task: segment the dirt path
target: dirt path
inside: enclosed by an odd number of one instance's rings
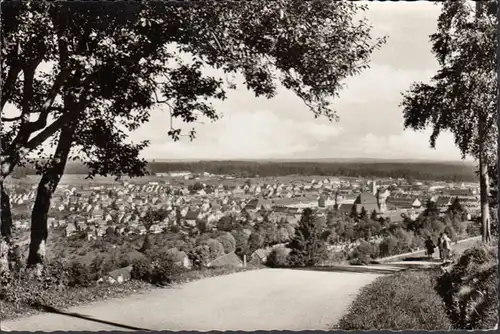
[[[101,302],[68,310],[92,318],[134,327],[153,330],[196,330],[200,331],[219,330],[327,330],[339,320],[354,299],[359,289],[380,275],[372,273],[340,272],[329,272],[283,269],[263,269],[195,281],[176,288],[159,290],[122,299]],[[128,330],[120,327],[65,315],[49,314],[41,314],[1,324],[10,330],[29,331],[51,331],[64,330],[69,331]]]

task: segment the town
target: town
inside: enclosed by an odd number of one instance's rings
[[[66,237],[83,232],[88,240],[100,238],[107,234],[128,235],[175,233],[190,235],[216,231],[226,216],[252,226],[266,219],[276,224],[284,222],[296,227],[304,208],[314,208],[320,216],[326,216],[329,211],[336,211],[342,215],[349,215],[353,212],[361,213],[364,209],[372,219],[401,223],[405,219],[415,220],[424,210],[429,201],[434,202],[442,215],[456,199],[466,210],[468,221],[475,220],[480,213],[478,190],[478,184],[437,181],[409,182],[403,179],[371,179],[332,177],[313,177],[253,179],[237,179],[230,176],[212,175],[208,173],[196,174],[189,172],[159,173],[148,178],[116,182],[111,180],[96,182],[89,181],[77,186],[68,183],[60,185],[53,198],[48,222],[51,229],[62,231]],[[29,215],[33,205],[37,187],[17,184],[11,196],[14,226],[19,231],[28,230],[30,226]],[[145,219],[146,213],[152,210],[163,212],[161,219],[150,223],[147,229]]]

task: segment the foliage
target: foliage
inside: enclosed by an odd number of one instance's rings
[[[67,269],[68,273],[67,272],[68,280],[68,286],[79,286],[86,287],[92,284],[95,279],[90,273],[89,267],[79,262],[76,261],[71,263]]]
[[[150,260],[148,258],[144,257],[141,257],[134,259],[131,264],[132,265],[131,278],[137,280],[141,280],[147,282],[151,281],[152,271],[152,264]]]
[[[324,222],[316,217],[312,210],[307,207],[303,212],[298,226],[295,231],[295,235],[288,245],[291,250],[289,258],[290,264],[296,267],[313,266],[326,259],[327,255],[326,241],[323,236],[323,233],[326,227],[326,221]]]
[[[442,301],[433,288],[433,278],[426,272],[401,272],[393,275],[383,276],[361,290],[346,315],[341,318],[334,330],[356,330],[360,331],[381,330],[439,330],[446,331],[452,329],[444,309]]]
[[[209,259],[212,260],[216,259],[224,255],[224,247],[221,242],[215,239],[209,239],[202,243],[207,245],[209,249]]]
[[[267,257],[266,261],[266,265],[273,268],[278,268],[287,267],[288,265],[288,261],[289,249],[288,249],[284,247],[275,247]]]
[[[224,251],[227,254],[234,252],[236,249],[236,241],[232,234],[230,233],[226,233],[216,238],[223,245]]]
[[[249,240],[249,236],[241,229],[237,229],[239,230],[235,230],[231,231],[231,233],[235,239],[235,248],[236,248],[235,252],[238,256],[242,257],[244,255],[249,255],[249,244],[248,246]]]
[[[498,130],[496,122],[497,118],[497,99],[498,89],[497,66],[497,3],[492,1],[472,3],[464,0],[442,3],[442,9],[438,21],[437,32],[431,36],[432,49],[440,65],[438,72],[432,77],[430,84],[418,83],[413,85],[403,98],[402,106],[404,107],[405,127],[417,130],[432,128],[430,139],[430,147],[435,147],[438,136],[444,131],[449,131],[454,135],[455,143],[464,157],[471,156],[478,160],[481,195],[481,210],[483,229],[483,240],[490,242],[491,236],[489,214],[489,170],[497,159],[497,144]]]
[[[249,237],[248,242],[249,252],[252,253],[257,250],[263,247],[265,239],[264,238],[260,233],[256,232],[252,232],[252,233]]]
[[[199,245],[194,248],[188,255],[193,264],[194,268],[201,268],[205,267],[210,260],[210,249],[208,245]]]
[[[372,243],[364,241],[361,241],[359,245],[355,247],[352,251],[348,256],[349,263],[355,265],[363,265],[370,264],[372,260],[379,256],[379,251],[377,246]]]
[[[193,124],[203,119],[215,122],[219,117],[211,102],[226,99],[226,88],[235,88],[233,83],[225,84],[222,77],[239,74],[243,77],[246,87],[258,96],[273,98],[279,85],[295,93],[315,115],[335,119],[337,115],[332,108],[332,100],[344,86],[344,80],[367,68],[369,57],[384,41],[370,39],[370,27],[365,20],[356,20],[356,13],[367,8],[354,3],[326,4],[290,0],[277,2],[228,2],[212,1],[207,5],[194,2],[180,6],[162,2],[136,2],[132,4],[108,2],[91,2],[84,5],[72,2],[41,2],[5,3],[2,8],[2,79],[1,181],[17,167],[30,160],[29,153],[36,150],[37,158],[31,161],[42,175],[35,204],[29,262],[33,265],[44,261],[42,244],[47,240],[47,222],[45,217],[50,207],[50,197],[54,192],[69,160],[78,160],[88,167],[88,175],[141,176],[148,173],[146,161],[139,156],[149,142],[131,143],[128,135],[149,120],[151,110],[159,105],[168,111],[170,123],[165,132],[176,142],[186,131],[172,123],[174,119]],[[8,115],[4,107],[8,103],[18,113],[14,116]],[[217,69],[218,75],[204,75],[204,68]],[[54,154],[44,151],[45,143],[56,147]],[[194,128],[186,133],[191,140],[195,138]]]
[[[174,262],[169,254],[165,253],[160,253],[156,258],[152,259],[152,269],[149,283],[162,286],[170,284],[181,272],[186,270]]]
[[[451,271],[444,273],[438,280],[436,289],[443,299],[445,303],[448,314],[455,329],[475,330],[486,329],[492,329],[498,321],[498,268],[497,249],[488,249],[483,246],[467,249],[454,265]]]

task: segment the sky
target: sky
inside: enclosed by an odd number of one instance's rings
[[[371,67],[360,75],[346,81],[347,89],[343,90],[334,106],[340,118],[338,122],[330,122],[324,118],[315,119],[311,111],[291,92],[282,89],[274,99],[257,98],[243,87],[229,93],[227,100],[215,104],[217,111],[223,114],[223,118],[214,123],[196,125],[197,137],[192,143],[186,136],[176,143],[167,137],[168,119],[166,112],[154,111],[150,122],[131,136],[134,141],[148,139],[151,143],[142,156],[149,159],[283,159],[354,158],[460,160],[461,156],[450,133],[445,133],[438,139],[436,150],[429,147],[429,132],[416,132],[403,129],[402,110],[399,106],[402,94],[414,81],[427,81],[436,72],[438,65],[431,52],[429,37],[436,29],[439,6],[423,2],[370,2],[366,16],[373,26],[372,37],[388,36],[387,43],[372,54]]]

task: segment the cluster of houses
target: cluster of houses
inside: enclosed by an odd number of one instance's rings
[[[404,180],[357,180],[337,178],[325,178],[321,180],[301,181],[292,181],[288,184],[278,182],[265,184],[257,181],[240,183],[231,187],[223,184],[209,185],[197,180],[196,185],[175,185],[163,180],[153,181],[146,184],[136,184],[129,182],[78,187],[67,185],[61,185],[52,199],[49,226],[53,228],[64,229],[66,235],[70,236],[78,232],[86,233],[88,239],[95,239],[110,233],[125,235],[132,234],[161,233],[177,225],[179,234],[186,230],[197,228],[197,223],[202,220],[209,229],[215,229],[218,222],[225,216],[230,215],[237,219],[243,219],[253,224],[263,220],[264,210],[268,219],[275,222],[286,221],[293,225],[297,223],[304,208],[316,208],[320,210],[335,209],[348,215],[354,211],[359,213],[363,210],[378,217],[389,218],[394,222],[406,217],[414,218],[423,211],[428,200],[434,201],[440,210],[445,211],[457,196],[472,218],[479,210],[479,201],[475,185],[453,185],[437,182],[426,185],[418,184],[407,185]],[[12,208],[20,207],[29,212],[33,205],[36,191],[34,187],[25,191],[10,193]],[[153,222],[147,229],[144,223],[147,210],[162,210],[164,214],[161,220]],[[15,219],[16,228],[29,228],[28,218]]]

